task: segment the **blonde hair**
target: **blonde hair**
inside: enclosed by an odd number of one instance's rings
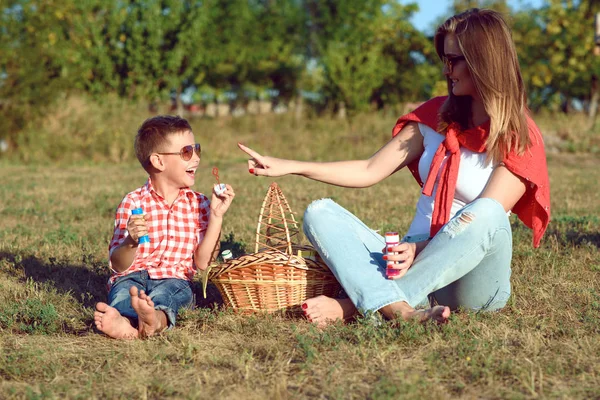
[[[483,102],[485,110],[490,118],[490,130],[486,145],[489,161],[496,162],[502,161],[508,152],[513,149],[522,154],[530,144],[530,140],[526,114],[526,95],[517,56],[510,29],[500,13],[495,11],[474,8],[449,18],[435,31],[434,42],[439,58],[444,57],[444,40],[446,35],[451,34],[455,35],[460,49],[464,56],[476,90]],[[453,96],[452,91],[451,80],[447,77],[449,97],[442,106],[440,112],[439,130],[443,133],[452,122],[459,123],[464,130],[468,127],[471,114],[471,96]]]

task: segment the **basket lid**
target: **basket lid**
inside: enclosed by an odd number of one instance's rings
[[[282,251],[289,255],[293,254],[292,246],[298,244],[299,232],[298,224],[290,207],[281,189],[276,182],[272,182],[269,188],[263,202],[258,219],[256,234],[255,253],[264,248],[275,250]]]

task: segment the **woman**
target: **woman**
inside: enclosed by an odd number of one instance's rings
[[[412,224],[400,244],[381,251],[385,240],[347,211],[329,199],[319,200],[308,206],[304,218],[304,231],[346,291],[348,298],[336,299],[321,296],[307,300],[302,306],[308,319],[320,325],[353,316],[357,312],[379,311],[387,318],[395,318],[446,321],[452,309],[460,307],[483,310],[500,310],[509,299],[512,250],[512,234],[508,216],[511,210],[533,231],[534,247],[538,246],[550,218],[548,177],[542,136],[526,110],[526,95],[510,30],[500,14],[490,10],[473,9],[450,18],[438,28],[434,39],[437,53],[443,62],[448,85],[448,96],[431,99],[413,112],[400,118],[393,130],[393,138],[369,159],[326,163],[301,162],[264,156],[243,145],[238,146],[250,156],[249,169],[254,175],[271,177],[295,174],[326,183],[347,187],[367,187],[377,183],[404,167],[408,167],[423,188]],[[398,261],[400,272],[397,277],[386,277],[386,261]],[[423,310],[414,308],[428,298],[435,306]]]

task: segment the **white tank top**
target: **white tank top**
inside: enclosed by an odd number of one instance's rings
[[[450,214],[450,219],[463,207],[477,198],[485,187],[494,168],[491,163],[486,165],[485,161],[487,154],[474,152],[461,146],[460,149],[461,157],[455,193]],[[429,235],[432,217],[439,178],[438,174],[431,197],[421,194],[416,206],[416,214],[404,239],[410,241],[418,241],[427,239]],[[419,123],[418,126],[423,138],[424,151],[420,159],[418,168],[420,177],[424,183],[427,179],[433,158],[435,153],[445,137],[426,125]],[[445,165],[448,156],[446,155],[442,164]]]

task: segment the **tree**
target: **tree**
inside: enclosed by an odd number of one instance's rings
[[[519,50],[525,81],[531,94],[534,106],[547,105],[553,99],[560,99],[561,110],[567,113],[574,98],[588,105],[593,94],[590,90],[593,76],[600,72],[600,60],[593,55],[594,41],[594,14],[600,11],[600,1],[572,1],[550,0],[540,9],[527,14],[521,13],[517,15],[514,31]]]
[[[94,0],[78,4],[74,2],[47,0],[49,1],[15,0],[6,2],[0,9],[1,27],[0,31],[0,92],[1,132],[14,142],[15,135],[38,116],[43,114],[46,107],[61,98],[61,94],[72,88],[82,87],[82,82],[86,73],[84,56],[79,50],[79,45],[89,44],[78,34],[87,23],[86,18],[99,3]]]
[[[327,81],[326,90],[329,97],[352,110],[367,109],[373,99],[388,99],[385,94],[397,90],[393,85],[399,81],[394,79],[399,67],[406,66],[413,71],[419,60],[413,57],[411,52],[418,53],[424,38],[405,20],[416,10],[416,6],[403,6],[394,1],[378,0],[321,1],[306,0],[306,7],[308,11],[311,34],[311,47],[313,56],[323,67]]]
[[[227,89],[236,91],[239,96],[245,96],[246,92],[269,88],[274,88],[287,100],[294,94],[297,80],[300,74],[304,61],[302,57],[302,46],[304,23],[300,1],[280,0],[211,0],[205,2],[203,7],[206,14],[208,23],[204,32],[207,43],[206,53],[208,64],[206,75],[206,83],[218,90]]]
[[[435,51],[432,37],[427,37],[416,29],[409,21],[412,15],[418,10],[416,4],[403,6],[396,4],[389,7],[387,14],[388,22],[378,30],[378,40],[383,43],[383,55],[393,60],[393,73],[385,78],[383,83],[376,91],[376,96],[382,104],[392,104],[410,101],[425,100],[431,97],[436,83],[444,78],[441,73],[441,63]]]

